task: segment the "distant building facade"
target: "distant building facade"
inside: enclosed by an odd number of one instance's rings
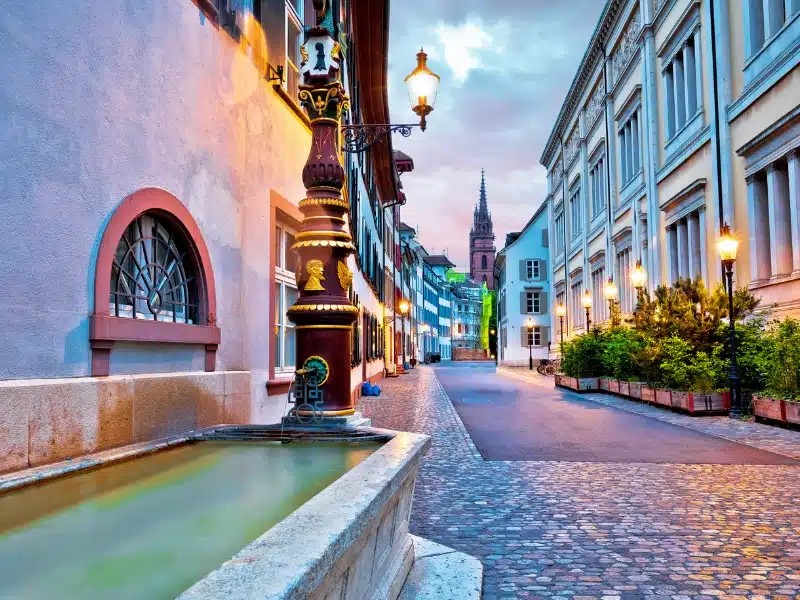
[[[710,287],[720,282],[721,272],[716,246],[721,224],[727,222],[741,240],[735,272],[737,286],[748,287],[780,316],[800,312],[800,43],[800,3],[787,0],[608,0],[540,159],[547,172],[552,253],[553,303],[566,306],[568,334],[585,331],[585,316],[579,300],[587,289],[593,298],[592,320],[598,323],[608,318],[607,302],[602,301],[604,284],[610,276],[618,285],[623,312],[632,312],[636,305],[629,272],[640,260],[648,273],[648,290],[684,277],[701,279]]]
[[[476,350],[481,348],[481,337],[482,295],[482,287],[469,280],[462,283],[453,284],[453,314],[452,337],[451,342],[453,349],[465,349]]]
[[[536,365],[541,359],[548,359],[552,334],[549,297],[550,289],[550,269],[548,205],[543,203],[521,232],[508,235],[505,247],[498,253],[495,270],[497,290],[498,363],[507,366],[526,366],[531,355]]]
[[[493,273],[496,251],[492,219],[488,209],[488,205],[485,178],[485,172],[482,170],[479,202],[474,211],[474,223],[469,235],[470,275],[473,281],[479,284],[486,283],[490,290],[494,288]]]

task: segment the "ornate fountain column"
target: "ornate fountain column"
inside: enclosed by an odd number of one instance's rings
[[[349,300],[348,291],[352,282],[352,274],[347,265],[347,257],[355,251],[345,217],[349,207],[342,195],[345,173],[339,157],[340,116],[349,104],[340,80],[340,49],[335,37],[334,22],[329,0],[314,0],[318,25],[308,30],[303,48],[302,77],[299,98],[311,121],[312,137],[311,149],[302,174],[307,196],[298,205],[304,217],[293,248],[299,256],[297,280],[299,295],[297,302],[288,310],[289,319],[296,324],[296,362],[298,369],[311,373],[319,385],[321,396],[316,406],[326,416],[346,416],[354,413],[351,391],[351,332],[359,310]],[[299,406],[299,414],[309,414]]]

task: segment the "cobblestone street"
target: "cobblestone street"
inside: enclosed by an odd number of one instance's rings
[[[484,563],[484,598],[647,598],[800,598],[800,467],[775,465],[712,465],[621,462],[485,461],[478,452],[437,377],[436,368],[419,367],[406,376],[385,381],[381,398],[362,398],[359,407],[377,426],[431,434],[434,441],[418,479],[412,518],[412,532],[476,556]],[[717,425],[727,440],[749,435],[742,443],[765,450],[779,446],[784,456],[796,456],[796,432],[777,431],[774,435],[750,435],[745,424],[743,430]],[[529,402],[536,402],[536,393],[530,393]]]

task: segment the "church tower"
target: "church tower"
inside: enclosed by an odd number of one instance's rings
[[[493,289],[494,282],[493,273],[496,251],[492,220],[488,208],[485,180],[485,171],[482,170],[479,202],[474,211],[474,221],[470,236],[470,275],[473,281],[479,284],[486,283],[489,289]]]

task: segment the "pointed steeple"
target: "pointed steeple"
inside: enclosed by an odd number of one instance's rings
[[[485,177],[485,171],[486,170],[482,169],[481,176],[480,197],[479,202],[479,206],[478,211],[480,215],[488,217],[488,205],[486,192]]]

